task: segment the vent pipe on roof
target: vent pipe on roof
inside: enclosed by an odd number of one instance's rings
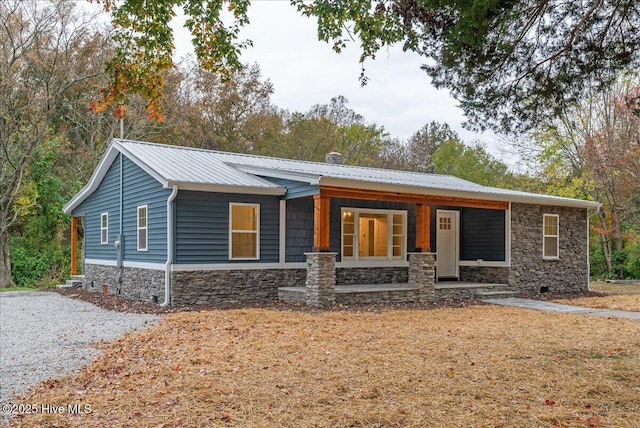
[[[326,163],[333,164],[342,165],[343,163],[343,156],[341,153],[335,152],[331,152],[327,154],[326,153],[325,159]]]

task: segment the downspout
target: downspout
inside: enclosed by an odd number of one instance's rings
[[[120,160],[119,171],[119,191],[120,203],[119,210],[120,208],[119,217],[119,230],[117,252],[117,264],[119,268],[118,278],[117,279],[119,284],[123,284],[123,277],[124,265],[123,260],[124,256],[123,221],[123,156],[121,152],[119,155]]]
[[[164,302],[160,304],[163,307],[169,306],[171,293],[171,267],[173,260],[174,239],[173,230],[173,215],[172,204],[178,193],[178,185],[173,185],[172,191],[167,200],[167,260],[165,264],[165,297]]]

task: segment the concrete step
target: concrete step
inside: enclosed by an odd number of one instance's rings
[[[514,291],[504,290],[498,291],[479,291],[474,294],[474,297],[479,300],[490,299],[494,299],[514,297],[518,293]]]
[[[56,288],[78,288],[82,287],[84,279],[84,275],[73,275],[70,279],[66,280],[66,283],[57,285]]]

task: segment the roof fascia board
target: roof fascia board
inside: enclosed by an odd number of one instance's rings
[[[559,206],[581,208],[594,208],[602,206],[598,202],[558,197],[546,195],[526,194],[528,195],[516,194],[496,194],[491,192],[454,190],[435,188],[386,183],[382,183],[327,177],[321,177],[320,181],[320,185],[339,187],[362,190],[374,189],[383,191],[407,193],[419,195],[426,195],[481,199],[494,201],[523,203],[550,206]]]
[[[111,165],[115,160],[120,152],[113,142],[112,142],[103,156],[87,184],[68,202],[64,205],[63,210],[64,213],[69,214],[79,205],[92,193],[96,190],[99,185],[108,171]]]
[[[177,185],[179,190],[184,190],[208,192],[219,193],[246,194],[278,196],[282,196],[286,193],[286,189],[282,187],[260,187],[244,186],[222,185],[202,183],[176,182],[169,181],[167,187],[172,187],[173,185]]]
[[[275,170],[271,168],[250,166],[246,166],[241,164],[231,163],[224,162],[228,165],[232,166],[248,174],[264,176],[268,177],[285,179],[307,183],[311,185],[318,185],[320,181],[320,176],[316,174],[305,173],[292,171]]]

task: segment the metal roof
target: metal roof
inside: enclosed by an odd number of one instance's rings
[[[69,212],[93,191],[108,169],[109,159],[114,159],[116,152],[122,152],[166,187],[176,185],[181,189],[283,195],[287,190],[260,177],[279,177],[315,184],[339,186],[365,190],[370,189],[439,196],[451,196],[501,201],[589,208],[596,208],[601,205],[596,202],[489,187],[451,176],[442,175],[294,160],[252,155],[223,152],[118,139],[114,139],[88,185],[65,206],[65,212]]]

